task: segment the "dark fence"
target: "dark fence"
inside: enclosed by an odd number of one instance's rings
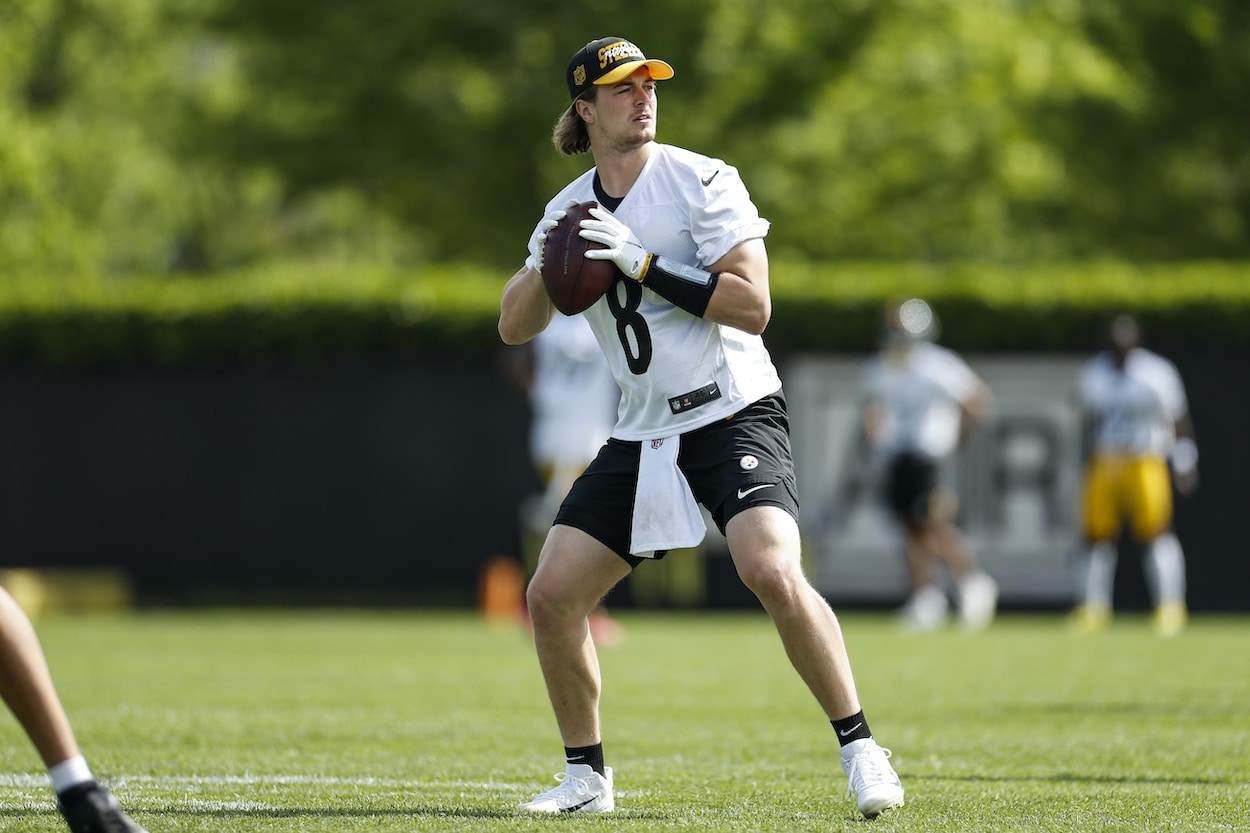
[[[517,551],[516,505],[534,487],[525,452],[526,406],[488,363],[441,357],[415,361],[371,361],[310,369],[283,365],[166,370],[148,367],[62,373],[9,367],[0,372],[7,405],[0,418],[4,482],[0,508],[5,564],[10,566],[121,567],[128,571],[141,602],[456,602],[471,600],[478,567],[492,555]]]
[[[286,364],[168,369],[143,367],[64,371],[15,366],[0,368],[6,406],[0,410],[0,505],[1,567],[122,568],[131,578],[140,604],[237,603],[472,604],[480,568],[495,555],[520,552],[518,505],[538,487],[527,458],[527,405],[488,358],[429,356],[304,367]],[[1192,353],[1174,356],[1187,382],[1202,452],[1202,487],[1193,499],[1178,505],[1177,526],[1190,563],[1191,607],[1196,610],[1250,610],[1250,568],[1237,519],[1246,509],[1250,438],[1244,428],[1250,409],[1250,357]],[[718,606],[752,602],[734,583],[727,559],[708,559],[706,604]],[[1120,571],[1119,605],[1145,607],[1139,565],[1125,560]]]

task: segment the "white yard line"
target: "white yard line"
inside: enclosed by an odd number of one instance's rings
[[[502,782],[452,781],[426,781],[369,777],[349,778],[334,776],[294,775],[258,775],[252,774],[232,775],[174,776],[118,775],[100,773],[100,779],[118,790],[128,785],[175,786],[204,786],[209,787],[239,785],[244,786],[319,786],[376,787],[398,789],[464,789],[510,791],[532,788],[534,783],[516,784]],[[19,773],[0,773],[0,787],[50,789],[48,777],[43,774]]]

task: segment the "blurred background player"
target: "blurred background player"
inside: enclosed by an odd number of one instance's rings
[[[1141,346],[1141,334],[1137,321],[1129,315],[1118,315],[1109,327],[1110,347],[1085,364],[1078,379],[1078,398],[1084,414],[1083,446],[1086,462],[1084,485],[1084,531],[1087,547],[1078,564],[1078,604],[1073,617],[1076,625],[1087,632],[1105,628],[1111,620],[1118,539],[1126,521],[1133,538],[1142,545],[1145,574],[1154,609],[1153,626],[1162,635],[1174,635],[1184,628],[1187,618],[1185,563],[1182,548],[1172,529],[1173,482],[1178,493],[1186,496],[1196,489],[1198,453],[1182,380],[1173,363]]]
[[[46,766],[61,813],[73,833],[146,833],[125,815],[108,789],[94,780],[91,770],[78,748],[75,736],[55,689],[42,648],[29,617],[5,589],[0,588],[0,694],[32,741]]]
[[[531,407],[529,455],[544,485],[543,493],[526,502],[522,509],[524,563],[529,574],[536,566],[543,541],[568,490],[595,457],[616,423],[620,389],[585,317],[556,314],[546,329],[528,343],[510,348],[505,352],[507,374],[527,396]],[[621,637],[620,627],[601,604],[590,618],[591,633],[598,644],[611,644]]]
[[[941,464],[955,452],[987,417],[993,401],[988,388],[960,356],[932,342],[937,336],[937,319],[928,304],[919,298],[893,302],[886,307],[883,343],[879,353],[866,362],[864,378],[868,396],[863,413],[864,429],[870,445],[886,469],[885,499],[904,532],[906,559],[911,579],[910,596],[901,612],[905,627],[928,630],[946,622],[949,604],[937,569],[944,564],[953,582],[960,619],[966,627],[978,629],[990,624],[996,612],[998,587],[979,566],[964,535],[955,523],[959,497],[951,487],[939,484]]]

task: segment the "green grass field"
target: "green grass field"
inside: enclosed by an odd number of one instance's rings
[[[1250,619],[1199,616],[1177,640],[1156,639],[1143,618],[1122,616],[1105,635],[1077,637],[1057,617],[1006,615],[989,632],[902,635],[886,615],[852,612],[842,616],[867,716],[905,782],[908,806],[870,822],[860,819],[845,791],[832,731],[788,665],[764,614],[626,614],[624,643],[603,651],[605,750],[616,771],[617,813],[590,817],[521,817],[511,807],[554,784],[551,774],[563,769],[561,749],[528,635],[518,627],[491,625],[468,613],[337,611],[224,611],[45,617],[36,624],[89,763],[149,831],[492,831],[496,830],[739,831],[1250,831]],[[63,831],[42,769],[15,720],[0,713],[0,831]]]

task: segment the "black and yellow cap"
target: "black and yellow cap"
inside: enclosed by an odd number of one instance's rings
[[[670,65],[661,60],[647,58],[638,46],[622,38],[609,36],[592,41],[580,49],[568,63],[566,78],[571,99],[575,100],[593,85],[614,84],[628,77],[641,67],[647,67],[653,80],[666,80],[673,77],[674,71]]]

